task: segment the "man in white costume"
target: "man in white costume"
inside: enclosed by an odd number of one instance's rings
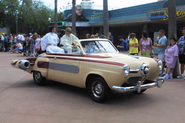
[[[41,43],[41,47],[42,51],[46,51],[45,50],[50,53],[56,53],[61,54],[65,53],[63,49],[59,48],[57,45],[59,41],[59,39],[57,35],[56,33],[55,35],[56,29],[57,28],[51,27],[50,28],[50,32],[48,33],[42,38]]]
[[[65,35],[61,38],[60,45],[64,45],[60,48],[62,48],[68,53],[72,53],[72,49],[75,49],[77,51],[74,53],[80,53],[80,48],[78,46],[76,41],[79,40],[76,36],[71,33],[71,28],[69,27],[68,26],[65,30]]]

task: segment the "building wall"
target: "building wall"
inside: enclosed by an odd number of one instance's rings
[[[148,12],[148,11],[156,9],[158,9],[162,8],[162,5],[164,1],[159,1],[161,2],[157,2],[146,4],[136,6],[125,8],[115,10],[109,11],[109,20],[115,20],[122,19],[131,18],[142,17],[146,17],[146,16]]]

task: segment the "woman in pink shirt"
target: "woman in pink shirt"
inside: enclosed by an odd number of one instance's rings
[[[178,55],[178,47],[176,43],[178,41],[174,38],[170,38],[171,46],[168,47],[165,51],[165,61],[167,65],[167,74],[162,78],[165,79],[172,79],[173,77],[173,69],[175,68],[176,62]]]

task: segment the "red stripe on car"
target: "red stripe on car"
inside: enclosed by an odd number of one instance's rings
[[[58,59],[72,60],[80,61],[89,62],[100,63],[113,65],[120,66],[124,66],[125,64],[117,62],[107,61],[101,61],[86,59],[72,58],[60,57],[56,57]],[[50,58],[55,58],[55,57],[47,56],[43,56],[41,57]]]

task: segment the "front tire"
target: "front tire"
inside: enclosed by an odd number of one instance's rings
[[[110,89],[105,81],[100,77],[95,77],[91,79],[88,85],[88,90],[90,95],[93,101],[94,100],[96,102],[102,103],[105,102],[110,95],[111,90]]]
[[[36,71],[34,71],[33,74],[33,78],[36,85],[45,85],[46,81],[46,78],[42,76],[40,72]]]

